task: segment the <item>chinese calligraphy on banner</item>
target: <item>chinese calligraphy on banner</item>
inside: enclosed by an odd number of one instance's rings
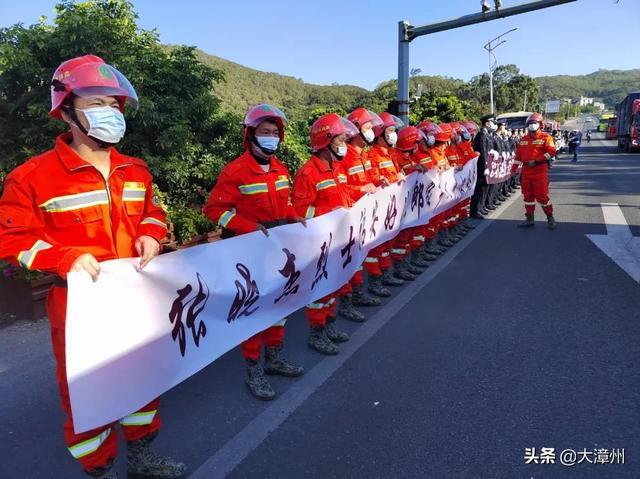
[[[473,194],[476,178],[475,159],[458,172],[451,169],[443,173],[412,173],[403,184],[395,184],[365,196],[350,209],[341,209],[309,221],[306,228],[297,223],[271,229],[269,237],[257,232],[156,257],[142,273],[135,270],[136,258],[103,262],[99,279],[95,284],[85,273],[70,273],[68,279],[69,288],[66,335],[68,381],[75,428],[78,433],[118,420],[188,378],[246,339],[274,324],[301,307],[338,289],[352,277],[370,249],[394,237],[401,229],[426,224],[431,217],[452,207]]]

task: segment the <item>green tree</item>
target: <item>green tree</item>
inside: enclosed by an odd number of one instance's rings
[[[161,191],[166,192],[166,202],[169,209],[199,208],[219,171],[240,149],[240,117],[222,112],[219,99],[214,95],[214,86],[224,78],[222,72],[198,61],[195,50],[190,47],[163,48],[155,31],[145,31],[137,28],[137,16],[130,2],[122,0],[97,0],[78,3],[67,0],[56,5],[56,16],[51,26],[42,18],[38,24],[27,27],[19,24],[0,30],[0,144],[3,150],[0,179],[11,169],[26,159],[51,147],[55,135],[65,130],[65,124],[46,116],[50,106],[49,87],[53,71],[63,60],[89,53],[99,56],[122,71],[136,88],[140,101],[140,110],[127,112],[127,134],[119,147],[125,153],[140,157],[147,161]],[[178,235],[184,238],[188,233],[176,228]]]

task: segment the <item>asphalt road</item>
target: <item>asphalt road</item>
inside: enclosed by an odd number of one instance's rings
[[[640,236],[640,155],[619,154],[612,143],[597,139],[583,146],[578,164],[561,157],[552,171],[552,197],[559,226],[554,232],[546,229],[539,209],[537,227],[524,231],[514,226],[523,216],[522,198],[514,198],[410,285],[381,307],[368,311],[372,319],[361,325],[339,322],[353,336],[337,357],[324,358],[306,348],[307,326],[299,311],[287,325],[286,355],[308,370],[301,379],[273,379],[279,397],[271,403],[257,402],[245,391],[243,363],[236,349],[165,395],[161,411],[165,425],[155,448],[188,462],[193,477],[284,478],[640,478],[640,286],[584,235],[606,233],[600,203],[618,203],[635,236]],[[84,476],[63,445],[61,430],[63,418],[58,399],[47,322],[17,323],[0,331],[0,478],[79,478]],[[554,464],[525,464],[525,448],[554,448]],[[624,464],[595,464],[595,449],[624,450]],[[582,464],[560,465],[560,453],[567,448],[582,452]],[[124,476],[124,460],[117,465]]]

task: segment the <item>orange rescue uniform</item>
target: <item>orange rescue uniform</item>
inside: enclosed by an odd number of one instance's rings
[[[139,236],[149,236],[160,242],[166,235],[166,215],[153,191],[152,176],[142,160],[120,154],[115,148],[110,149],[110,171],[107,179],[94,167],[83,159],[68,145],[73,137],[68,133],[57,138],[53,149],[29,160],[10,173],[5,180],[3,195],[0,199],[0,259],[32,269],[54,273],[59,277],[47,300],[47,313],[51,325],[52,345],[57,364],[57,380],[60,390],[62,406],[67,416],[64,425],[64,437],[69,451],[87,469],[102,467],[117,454],[117,435],[110,424],[79,434],[74,432],[67,384],[65,354],[65,334],[67,291],[65,279],[74,261],[83,254],[91,254],[99,261],[137,256],[134,245]],[[131,441],[143,438],[159,429],[158,399],[120,421],[125,439]]]

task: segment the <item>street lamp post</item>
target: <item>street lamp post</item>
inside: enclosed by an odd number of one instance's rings
[[[507,41],[501,38],[508,34],[518,29],[516,27],[500,35],[492,40],[490,40],[484,45],[484,49],[486,49],[489,55],[489,70],[490,92],[490,99],[491,113],[495,114],[494,107],[493,82],[493,73],[497,65],[497,60],[493,52],[496,48],[505,43]]]
[[[495,10],[486,9],[484,1],[481,12],[464,16],[454,19],[416,27],[405,21],[399,21],[398,44],[398,83],[397,100],[399,117],[408,124],[409,102],[409,43],[417,37],[488,21],[500,19],[533,11],[570,3],[577,0],[534,0],[504,8],[499,0],[494,0]]]

